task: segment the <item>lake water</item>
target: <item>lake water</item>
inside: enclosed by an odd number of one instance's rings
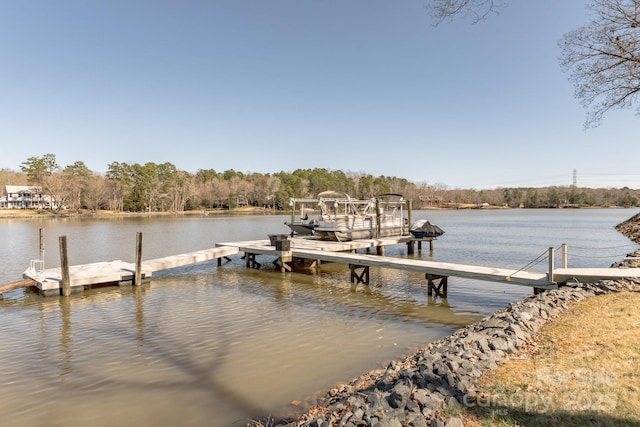
[[[129,286],[94,289],[69,297],[44,297],[20,289],[6,294],[0,302],[0,410],[2,425],[13,426],[244,426],[249,419],[301,410],[290,402],[310,397],[406,354],[531,293],[530,288],[450,277],[448,299],[428,299],[424,275],[371,268],[371,286],[352,287],[347,265],[323,264],[315,275],[310,270],[283,274],[270,263],[274,258],[258,256],[262,269],[247,269],[239,254],[220,267],[213,261],[156,273],[150,282],[139,288]],[[413,220],[425,218],[445,229],[430,255],[427,244],[414,258],[519,269],[552,247],[569,244],[569,266],[608,266],[639,247],[614,230],[614,226],[636,214],[638,209],[513,210],[414,211]],[[19,279],[31,260],[38,257],[38,229],[44,228],[46,267],[59,267],[58,237],[66,234],[71,265],[114,260],[134,261],[136,232],[144,232],[144,260],[209,248],[222,241],[266,239],[268,234],[289,232],[283,223],[289,216],[259,216],[0,220],[1,259],[0,284]],[[387,247],[387,256],[407,257],[405,244]],[[546,271],[546,258],[531,270]]]

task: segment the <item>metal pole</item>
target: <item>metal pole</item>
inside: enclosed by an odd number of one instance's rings
[[[549,262],[548,279],[549,283],[553,283],[554,260],[554,253],[555,251],[553,247],[549,247]]]
[[[40,265],[40,269],[43,270],[45,269],[44,260],[44,247],[45,249],[44,242],[44,229],[40,227],[39,232],[39,245]]]
[[[407,231],[407,235],[409,231],[412,224],[412,201],[410,200],[408,200],[408,222],[407,226],[410,228]]]
[[[375,202],[376,216],[376,238],[380,238],[381,226],[381,225],[380,204],[379,199],[376,198]]]
[[[291,219],[290,223],[293,224],[295,221],[295,202],[292,198],[290,201],[291,209]]]

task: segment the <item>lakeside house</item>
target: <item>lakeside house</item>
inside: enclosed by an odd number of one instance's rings
[[[44,194],[41,188],[37,186],[7,185],[6,184],[4,196],[0,197],[0,209],[58,209],[58,203],[54,200],[52,196],[48,194]]]

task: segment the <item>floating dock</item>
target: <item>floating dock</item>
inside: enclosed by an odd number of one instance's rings
[[[69,268],[70,286],[72,291],[81,291],[87,286],[128,283],[134,281],[135,263],[131,263],[117,260],[116,261],[95,263],[71,266]],[[152,274],[158,271],[189,265],[216,259],[220,260],[238,253],[238,249],[234,247],[216,247],[210,249],[144,261],[141,266],[141,275],[144,280],[151,278]],[[60,295],[62,276],[62,269],[58,267],[39,271],[26,271],[23,275],[25,279],[31,279],[42,295]]]

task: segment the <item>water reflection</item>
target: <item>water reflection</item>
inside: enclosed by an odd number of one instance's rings
[[[248,269],[238,255],[219,268],[215,260],[158,274],[141,287],[126,286],[87,290],[83,295],[45,298],[19,290],[0,303],[0,332],[5,338],[0,349],[0,378],[4,398],[0,402],[4,426],[100,426],[123,425],[154,426],[245,426],[248,419],[293,409],[288,404],[380,366],[512,302],[531,292],[527,288],[455,278],[448,279],[448,299],[429,297],[425,275],[372,268],[370,286],[351,286],[348,266],[324,263],[316,270],[302,267],[291,273],[281,274],[268,257],[260,258],[262,269]],[[601,246],[615,246],[621,239],[612,226],[633,215],[629,212],[606,213],[594,220],[591,213],[573,213],[571,227],[554,212],[465,213],[427,213],[447,234],[436,242],[434,253],[420,252],[414,257],[519,268],[559,238],[585,247],[594,237]],[[133,258],[136,231],[145,232],[145,259],[208,248],[221,241],[260,238],[283,224],[280,218],[237,218],[227,220],[197,219],[114,221],[64,221],[47,223],[45,237],[56,239],[59,234],[68,234],[71,242],[83,241],[82,254],[75,245],[74,263]],[[36,222],[0,228],[14,243],[30,239],[16,235],[18,228],[29,235],[43,225]],[[21,265],[26,249],[17,247],[15,252],[2,254],[8,265]],[[388,255],[408,257],[404,246],[387,250]],[[20,270],[2,271],[13,280]]]
[[[71,298],[59,297],[58,300],[60,308],[59,310],[61,318],[60,339],[60,353],[62,362],[60,372],[60,376],[63,377],[69,374],[72,369],[72,341],[71,318]]]

